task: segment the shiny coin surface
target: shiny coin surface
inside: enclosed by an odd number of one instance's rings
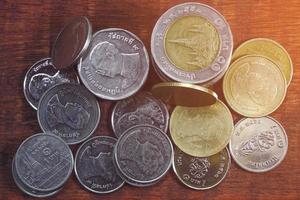
[[[198,157],[207,157],[215,154],[225,148],[229,141],[232,134],[233,128],[233,121],[232,116],[229,110],[224,103],[219,100],[216,103],[210,106],[193,108],[177,106],[172,113],[170,121],[170,133],[173,140],[177,147],[187,154]]]
[[[75,172],[76,176],[79,181],[84,187],[90,191],[97,193],[109,193],[114,191],[118,189],[123,186],[124,182],[119,176],[116,171],[115,167],[113,163],[113,154],[114,146],[117,140],[114,138],[106,136],[97,136],[90,139],[81,145],[77,152],[75,159]]]
[[[286,81],[284,76],[277,65],[265,57],[253,55],[242,57],[232,63],[225,75],[223,82],[223,90],[226,101],[232,109],[243,116],[252,117],[259,117],[268,115],[277,109],[284,100],[286,92]]]
[[[42,133],[40,134],[36,134],[26,139],[19,147],[16,153],[15,158],[15,165],[17,174],[20,180],[26,185],[33,190],[44,192],[52,192],[60,188],[68,179],[72,172],[73,168],[73,156],[71,151],[67,144],[60,138],[52,134],[46,134]]]
[[[92,36],[92,29],[91,25],[89,21],[86,17],[75,17],[66,24],[59,34],[54,44],[51,54],[53,60],[53,64],[59,69],[65,68],[70,66],[76,64],[80,58],[84,56],[89,46],[90,41]]]
[[[142,92],[131,97],[118,102],[113,109],[111,121],[113,130],[116,136],[120,137],[122,133],[123,133],[130,128],[136,125],[152,125],[160,129],[164,132],[167,132],[169,118],[169,114],[166,105],[162,102],[154,97],[150,93]]]
[[[33,65],[30,68],[26,73],[23,85],[23,89],[25,97],[28,103],[36,110],[40,99],[45,92],[47,90],[51,87],[58,84],[68,82],[79,83],[79,79],[76,74],[72,69],[68,70],[60,71],[55,68],[50,58],[46,58],[37,62]]]
[[[174,150],[173,169],[179,180],[185,185],[193,189],[202,190],[209,189],[218,185],[225,177],[230,167],[231,161],[229,152],[226,148],[214,155],[207,157],[194,157],[184,153],[180,149],[176,148]]]
[[[50,132],[56,135],[61,137],[68,144],[74,144],[79,143],[83,141],[91,135],[95,130],[98,125],[100,118],[100,108],[96,98],[84,87],[78,84],[65,83],[53,87],[46,92],[41,99],[39,104],[37,113],[38,119],[41,129],[45,132]]]
[[[123,29],[112,28],[102,30],[94,34],[89,53],[78,66],[79,75],[84,85],[97,96],[104,99],[113,100],[118,100],[126,98],[137,92],[143,85],[148,75],[149,67],[149,61],[148,54],[141,40],[135,34]]]
[[[173,80],[181,82],[200,84],[207,82],[220,74],[228,65],[231,58],[233,43],[232,34],[228,23],[220,13],[214,9],[204,4],[198,3],[185,3],[173,7],[166,11],[158,20],[153,30],[151,40],[151,52],[155,62],[164,74]]]
[[[260,118],[245,118],[239,121],[235,126],[234,133],[230,141],[229,146],[231,154],[233,158],[239,166],[248,171],[255,172],[265,172],[271,170],[280,164],[283,160],[287,152],[288,146],[288,139],[285,131],[283,127],[274,119],[270,117],[262,117]]]
[[[268,57],[270,59],[277,64],[280,69],[283,73],[286,79],[287,85],[289,85],[292,79],[293,71],[293,64],[291,59],[287,51],[280,44],[273,40],[265,38],[254,38],[243,43],[235,50],[233,55],[232,60],[235,60],[243,56],[248,55],[260,55]]]

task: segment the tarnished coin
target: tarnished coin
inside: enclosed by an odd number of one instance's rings
[[[118,100],[126,98],[137,92],[143,85],[147,77],[149,69],[149,61],[148,54],[141,40],[135,35],[127,30],[115,28],[111,28],[102,30],[94,34],[92,40],[89,54],[79,63],[78,68],[79,75],[83,83],[92,93],[101,98],[111,100]]]
[[[73,162],[74,164],[72,153],[70,149],[66,143],[60,138],[52,134],[41,134],[43,133],[33,135],[25,140],[19,147],[16,153],[15,158],[15,164],[17,175],[22,182],[30,188],[37,191],[44,192],[52,192],[60,188],[68,179],[73,169]]]
[[[167,108],[165,104],[159,100],[155,98],[149,93],[142,92],[131,97],[118,102],[116,104],[113,110],[111,120],[113,130],[116,136],[120,137],[122,133],[123,133],[130,128],[136,125],[152,125],[160,129],[164,132],[167,132],[169,118],[169,114]]]
[[[274,119],[270,117],[262,117],[260,118],[245,118],[239,121],[235,126],[234,133],[229,143],[230,152],[233,158],[238,165],[244,169],[248,171],[255,172],[265,172],[271,170],[280,164],[283,160],[287,152],[288,146],[288,139],[285,131],[283,127]]]
[[[284,76],[277,65],[265,57],[254,55],[248,55],[240,58],[231,64],[223,80],[223,90],[225,98],[232,109],[243,116],[252,117],[259,117],[268,115],[277,109],[284,100],[286,93],[286,81]]]
[[[207,157],[194,157],[184,153],[180,149],[176,148],[174,150],[173,169],[179,180],[185,185],[193,189],[202,190],[209,189],[218,185],[225,177],[230,167],[231,161],[230,155],[228,149],[226,148],[214,155]]]
[[[124,182],[119,176],[116,171],[115,167],[113,163],[113,154],[114,146],[117,140],[114,138],[106,136],[97,136],[90,139],[81,145],[77,152],[75,159],[75,168],[74,166],[76,176],[79,181],[84,187],[90,191],[97,193],[109,193],[114,191],[118,189],[123,186]]]
[[[285,77],[287,84],[288,85],[289,85],[292,79],[293,71],[293,64],[291,59],[287,51],[280,44],[273,40],[265,38],[254,38],[243,43],[235,50],[231,60],[235,60],[243,56],[248,55],[260,55],[268,57],[270,59],[277,64],[280,69],[283,73]]]
[[[158,20],[153,30],[151,40],[151,52],[154,60],[161,72],[174,81],[199,84],[205,83],[214,78],[224,71],[229,64],[231,57],[233,46],[233,40],[231,31],[228,23],[220,13],[214,9],[204,4],[198,3],[185,3],[173,7],[166,11]]]
[[[142,126],[136,126],[128,130],[123,134],[121,136],[116,144],[114,153],[116,165],[118,169],[124,176],[133,181],[143,184],[144,187],[145,184],[152,183],[162,178],[167,172],[171,165],[172,158],[173,152],[172,144],[167,135],[157,128],[153,126],[146,125]],[[132,182],[128,182],[129,184]]]
[[[210,106],[200,107],[194,108],[177,106],[174,110],[171,115],[170,124],[170,133],[173,140],[176,145],[184,152],[192,156],[201,157],[207,157],[215,154],[225,148],[229,141],[232,134],[233,128],[233,121],[232,116],[229,110],[226,106],[222,101],[218,100],[216,103]]]
[[[79,80],[75,72],[71,69],[67,71],[60,71],[55,68],[50,58],[45,58],[33,64],[27,72],[24,79],[23,88],[24,94],[27,101],[34,109],[37,109],[38,104],[40,99],[45,92],[47,90],[51,87],[58,84],[68,82],[79,83]]]
[[[41,128],[44,132],[50,132],[56,135],[61,137],[68,144],[74,144],[79,143],[83,141],[87,138],[94,132],[98,125],[100,118],[100,108],[96,98],[84,87],[78,84],[65,83],[53,87],[48,90],[43,96],[40,101],[37,114],[39,123]]]
[[[59,69],[69,67],[77,63],[80,58],[84,56],[89,46],[90,41],[92,36],[92,29],[91,25],[89,21],[86,17],[75,17],[66,24],[59,34],[54,44],[51,54],[53,60],[53,64]]]

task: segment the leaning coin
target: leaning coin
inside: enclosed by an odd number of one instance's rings
[[[167,132],[169,118],[169,114],[166,105],[162,102],[154,97],[150,93],[142,92],[131,97],[118,102],[116,104],[113,110],[111,120],[113,130],[116,136],[119,137],[128,129],[136,125],[152,125],[160,129],[164,132]]]
[[[271,170],[280,164],[283,160],[287,152],[288,146],[288,139],[285,131],[278,121],[270,117],[263,117],[259,118],[245,118],[239,121],[235,126],[234,133],[229,143],[230,152],[233,158],[238,165],[244,169],[248,171],[255,172],[265,172]]]
[[[76,154],[75,161],[75,168],[74,166],[76,176],[79,181],[84,187],[90,191],[97,193],[109,193],[115,191],[123,186],[124,182],[119,176],[116,171],[115,167],[113,163],[113,154],[114,146],[117,140],[114,138],[106,136],[97,136],[90,139],[81,145]]]
[[[45,58],[33,64],[27,72],[23,84],[23,89],[25,97],[28,103],[36,110],[40,99],[45,92],[47,90],[51,87],[58,84],[68,82],[79,83],[79,79],[76,74],[74,70],[71,69],[67,71],[60,71],[55,68],[52,62],[51,58]]]
[[[74,163],[72,153],[70,149],[66,143],[60,138],[52,134],[44,134],[42,133],[33,135],[25,140],[19,147],[16,153],[15,158],[15,164],[17,175],[22,182],[30,188],[42,192],[52,192],[58,189],[63,186],[68,179],[72,172]]]
[[[37,114],[39,123],[41,128],[44,132],[50,132],[64,139],[67,144],[75,144],[79,143],[83,141],[90,136],[95,130],[98,125],[100,118],[100,108],[96,98],[84,87],[78,84],[64,83],[51,88],[44,94],[39,103],[38,110]]]
[[[127,30],[115,28],[111,28],[102,30],[94,34],[90,47],[90,53],[78,64],[78,73],[83,83],[92,93],[101,98],[111,100],[118,100],[126,98],[137,92],[143,85],[148,75],[149,67],[149,61],[148,54],[142,41],[135,35]]]

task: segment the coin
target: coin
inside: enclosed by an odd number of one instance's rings
[[[201,157],[207,157],[213,155],[217,153],[226,147],[232,134],[233,128],[233,121],[232,116],[229,110],[226,106],[222,101],[218,100],[216,103],[210,106],[200,107],[190,108],[192,107],[185,107],[177,106],[174,110],[171,115],[170,124],[170,133],[172,138],[174,142],[180,150],[192,156]]]
[[[31,66],[27,72],[23,84],[23,89],[26,100],[30,104],[32,108],[37,109],[38,103],[41,97],[45,92],[47,90],[51,87],[58,84],[68,82],[79,83],[79,80],[76,74],[73,70],[64,71],[60,71],[55,68],[52,62],[51,58],[47,58],[40,60]]]
[[[72,172],[73,168],[73,158],[72,153],[70,149],[66,143],[60,138],[52,134],[41,134],[43,133],[33,135],[26,139],[19,147],[16,153],[15,158],[15,165],[17,174],[20,180],[26,185],[33,190],[44,192],[52,192],[60,188],[68,179]]]
[[[169,114],[166,105],[159,100],[154,97],[149,93],[142,92],[129,98],[117,102],[113,110],[111,120],[113,130],[116,136],[119,137],[128,129],[136,125],[152,125],[160,129],[166,133],[168,128]]]
[[[188,83],[201,84],[207,82],[222,73],[227,67],[231,58],[233,46],[233,40],[231,31],[228,23],[220,13],[214,9],[204,4],[198,3],[184,3],[173,7],[166,11],[158,20],[153,30],[151,38],[151,52],[154,60],[160,70],[168,77],[175,81]]]
[[[70,20],[63,28],[57,37],[56,41],[55,41],[52,49],[51,56],[53,60],[53,64],[59,69],[65,68],[73,65],[77,63],[80,58],[84,56],[89,46],[90,41],[92,36],[92,29],[91,25],[89,21],[86,17],[76,17]]]
[[[93,35],[89,54],[79,63],[78,68],[79,75],[83,83],[92,93],[101,98],[111,100],[118,100],[127,98],[137,92],[143,85],[147,77],[149,70],[149,61],[148,54],[142,41],[135,35],[127,30],[115,28],[110,28],[99,31]]]
[[[167,82],[163,83],[159,83],[153,86],[151,91],[154,96],[162,100],[168,104],[175,105],[185,106],[190,107],[194,107],[205,106],[214,104],[217,100],[218,97],[216,93],[209,89],[196,85],[186,83],[170,82]]]
[[[76,176],[78,180],[84,187],[90,191],[97,193],[109,193],[115,191],[123,186],[124,182],[118,175],[116,171],[115,167],[113,163],[113,154],[114,146],[117,140],[114,138],[106,136],[97,136],[88,140],[80,146],[76,153],[75,162],[75,166],[74,168]]]
[[[246,55],[261,55],[267,57],[277,64],[277,65],[283,73],[285,77],[288,86],[290,83],[292,78],[293,72],[293,64],[291,59],[287,51],[280,44],[273,40],[265,38],[254,38],[243,43],[236,49],[232,57],[232,60],[236,60],[236,59]]]
[[[223,79],[223,90],[225,98],[232,109],[243,116],[252,117],[259,117],[268,115],[277,109],[284,100],[286,92],[286,81],[283,74],[275,63],[265,57],[253,55],[249,55],[240,58],[231,64]]]
[[[222,182],[226,175],[230,167],[231,160],[229,152],[227,148],[224,149],[218,153],[214,155],[207,157],[194,157],[184,153],[180,149],[176,148],[174,149],[173,168],[176,175],[181,182],[185,185],[193,189],[200,190],[204,190],[209,189],[216,186]]]
[[[39,125],[44,132],[50,132],[60,137],[68,144],[75,144],[79,143],[83,141],[90,136],[94,132],[98,125],[100,118],[100,108],[96,98],[84,87],[78,84],[64,83],[51,88],[45,93],[41,99],[39,104],[37,113]]]
[[[230,152],[233,158],[238,165],[244,169],[251,172],[265,172],[271,170],[280,164],[283,160],[287,152],[288,146],[288,139],[285,131],[278,121],[268,116],[267,117],[255,118],[245,118],[240,120],[235,126],[234,133],[229,143]]]

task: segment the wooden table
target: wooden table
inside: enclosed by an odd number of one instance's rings
[[[26,71],[33,63],[42,58],[48,57],[53,43],[60,29],[67,20],[73,16],[84,15],[88,17],[92,23],[94,31],[110,27],[120,27],[129,30],[141,37],[150,53],[150,39],[152,30],[156,21],[163,12],[170,7],[182,2],[178,0],[122,0],[89,0],[85,1],[33,0],[20,1],[14,0],[0,0],[0,115],[0,199],[29,199],[32,198],[22,193],[14,184],[11,173],[11,160],[18,146],[24,139],[33,134],[41,131],[38,124],[36,113],[25,100],[23,93],[23,81]],[[300,4],[299,0],[291,0],[287,1],[275,0],[254,1],[248,0],[209,1],[205,0],[203,2],[215,8],[224,15],[231,27],[234,39],[235,47],[247,39],[258,37],[264,37],[274,39],[283,45],[291,55],[294,65],[294,75],[285,100],[279,109],[271,115],[285,126],[289,141],[289,148],[285,161],[272,171],[261,174],[250,173],[243,170],[233,162],[230,170],[226,178],[218,187],[205,191],[196,191],[187,188],[180,183],[171,169],[163,180],[154,186],[146,188],[139,188],[126,185],[118,191],[108,195],[97,195],[87,191],[79,184],[74,175],[69,180],[62,191],[52,198],[59,199],[173,199],[300,199],[300,170],[299,165],[300,149],[300,69]],[[112,135],[109,119],[114,102],[99,100],[102,111],[101,123],[94,135]],[[161,82],[151,66],[150,74],[143,90],[149,90],[154,83]],[[221,81],[214,88],[222,99]],[[242,117],[233,113],[235,121]],[[74,153],[78,146],[73,146]]]

